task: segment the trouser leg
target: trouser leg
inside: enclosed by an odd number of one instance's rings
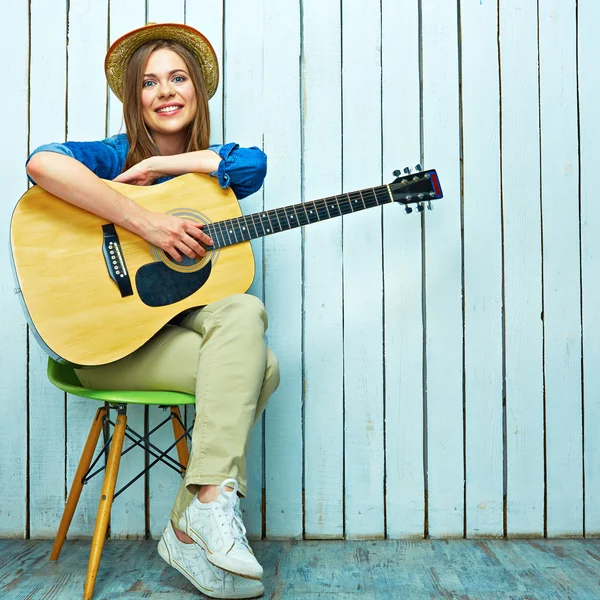
[[[272,394],[277,388],[279,384],[280,378],[278,362],[275,354],[267,347],[267,356],[265,373],[261,390],[257,403],[255,415],[254,424],[260,419]],[[171,519],[175,525],[189,504],[193,499],[196,492],[189,489],[184,478],[180,487],[174,504],[171,513]],[[246,448],[249,441],[249,435],[246,444]]]
[[[258,401],[263,385],[267,363],[267,350],[264,337],[267,326],[267,318],[262,302],[253,296],[240,294],[232,296],[211,304],[190,315],[183,321],[182,326],[197,332],[203,337],[199,353],[196,389],[196,416],[192,439],[192,449],[185,482],[190,492],[196,493],[200,485],[210,484],[219,485],[226,477],[237,479],[242,495],[246,492],[245,452],[249,436],[256,417]]]

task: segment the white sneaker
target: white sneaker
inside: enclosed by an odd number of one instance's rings
[[[186,544],[177,538],[170,519],[158,544],[158,552],[165,561],[176,569],[183,575],[202,593],[212,598],[239,599],[260,597],[264,591],[264,585],[259,581],[249,579],[227,572],[211,564],[206,558],[204,549],[196,543]]]
[[[239,499],[237,495],[238,485],[234,479],[227,479],[220,485],[220,495],[218,499],[209,503],[202,503],[196,496],[187,508],[177,524],[178,528],[183,531],[206,550],[206,558],[214,565],[231,572],[248,578],[257,579],[262,578],[263,570],[254,555],[245,536],[246,530],[243,524],[239,507]],[[224,487],[232,487],[234,492],[225,492]]]

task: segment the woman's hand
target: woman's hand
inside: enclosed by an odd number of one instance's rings
[[[145,159],[119,175],[112,181],[141,186],[148,186],[153,184],[156,180],[165,175],[154,168],[155,162],[151,161],[151,159]]]
[[[139,233],[145,240],[162,249],[179,263],[183,254],[193,259],[197,256],[204,257],[206,253],[204,246],[214,245],[212,239],[202,231],[203,224],[188,221],[175,216],[161,213],[148,212],[141,225]]]

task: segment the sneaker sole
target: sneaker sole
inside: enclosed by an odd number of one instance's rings
[[[158,553],[164,561],[178,571],[195,587],[204,594],[212,598],[223,599],[235,599],[256,598],[263,595],[265,589],[255,592],[245,592],[241,590],[221,591],[210,590],[204,587],[196,581],[194,577],[190,574],[178,563],[172,559],[166,545],[161,538],[158,544]]]

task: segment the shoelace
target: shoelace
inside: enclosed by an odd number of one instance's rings
[[[220,485],[220,497],[225,501],[221,504],[226,521],[221,525],[225,525],[228,522],[232,538],[238,542],[249,548],[249,544],[246,535],[246,529],[243,523],[241,513],[238,507],[239,502],[237,494],[238,488],[238,482],[234,479],[227,479]],[[234,491],[226,493],[224,490],[225,487],[231,487]]]

